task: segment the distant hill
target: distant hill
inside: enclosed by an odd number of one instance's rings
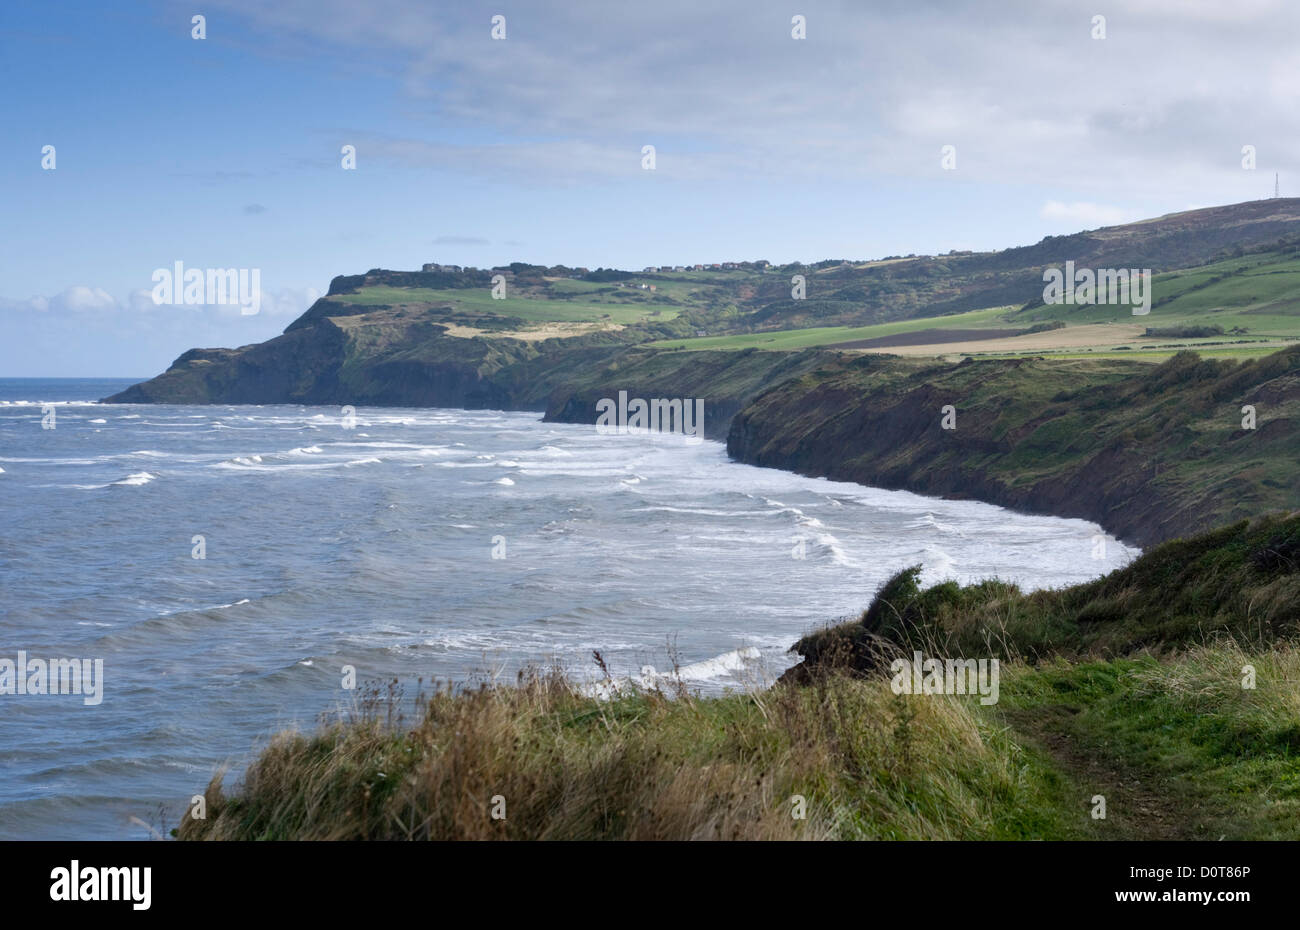
[[[181,355],[165,374],[106,399],[115,402],[252,403],[362,403],[388,405],[548,407],[555,398],[520,383],[519,372],[542,373],[548,390],[558,390],[569,372],[579,381],[591,380],[587,363],[603,364],[634,345],[668,339],[687,340],[818,327],[850,327],[913,320],[990,307],[1026,306],[1025,326],[1060,315],[1031,309],[1042,298],[1042,269],[1071,260],[1083,267],[1151,268],[1156,275],[1271,249],[1293,251],[1300,240],[1300,199],[1289,198],[1214,207],[1042,240],[1038,244],[993,252],[765,267],[753,262],[732,269],[642,273],[516,265],[492,270],[391,271],[380,269],[332,280],[329,292],[274,340],[236,349],[193,349]],[[791,299],[791,277],[805,277],[806,299]]]

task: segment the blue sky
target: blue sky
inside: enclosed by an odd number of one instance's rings
[[[1300,81],[1295,9],[1271,0],[950,4],[934,2],[687,2],[456,3],[331,0],[103,3],[10,1],[0,8],[0,82],[6,131],[0,149],[0,376],[149,376],[191,346],[242,345],[278,334],[340,275],[440,261],[485,267],[512,261],[620,267],[765,258],[777,262],[1010,247],[1058,234],[1199,206],[1263,198],[1280,170],[1285,195],[1299,192],[1288,172],[1298,154],[1291,124]],[[260,268],[264,302],[255,317],[231,308],[153,306],[151,273],[177,261],[193,268]],[[342,145],[357,146],[357,170],[340,168]],[[1258,170],[1241,168],[1242,145],[1256,145]],[[791,39],[791,16],[806,16],[807,39]],[[506,40],[491,39],[491,17],[506,16]],[[206,16],[206,39],[190,38],[194,13]],[[956,170],[940,167],[943,145],[956,146]],[[645,144],[657,146],[655,171],[640,167]],[[56,170],[40,167],[44,145],[56,146]],[[1106,15],[1106,39],[1092,38],[1098,11]]]

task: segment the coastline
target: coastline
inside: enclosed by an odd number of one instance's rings
[[[1258,359],[1240,362],[1211,360],[1186,350],[1157,365],[1124,360],[970,359],[957,363],[809,350],[798,352],[674,352],[643,349],[583,350],[543,378],[533,378],[547,357],[507,366],[479,378],[493,384],[469,398],[462,387],[430,394],[392,387],[354,399],[337,383],[323,397],[285,397],[278,388],[256,387],[256,399],[208,397],[208,365],[181,361],[163,376],[115,395],[109,402],[202,403],[226,402],[299,403],[543,411],[543,422],[597,423],[599,401],[625,393],[644,398],[704,398],[703,436],[726,440],[730,456],[741,463],[949,499],[975,499],[1024,513],[1090,520],[1121,540],[1141,548],[1251,516],[1296,506],[1300,493],[1288,463],[1300,460],[1300,357],[1299,344]],[[327,319],[294,335],[329,325]]]
[[[1267,553],[1289,552],[1297,521],[1287,522],[1224,525],[1209,534],[1157,544],[1124,569],[1060,591],[1025,595],[991,585],[939,585],[893,600],[908,622],[884,638],[900,648],[899,633],[933,628],[958,656],[988,652],[987,641],[953,642],[943,630],[1001,626],[1002,704],[986,709],[950,696],[913,706],[890,694],[889,681],[870,666],[826,667],[827,650],[800,643],[804,672],[759,693],[683,700],[669,680],[611,698],[592,699],[559,682],[523,681],[476,698],[468,691],[420,708],[421,726],[396,744],[430,765],[441,766],[451,748],[435,736],[452,718],[514,728],[533,718],[564,733],[569,720],[627,719],[614,732],[582,730],[583,754],[627,753],[630,762],[659,744],[670,767],[624,771],[628,780],[648,779],[639,803],[657,813],[652,821],[586,823],[577,811],[506,826],[484,825],[473,806],[420,815],[452,818],[408,837],[387,832],[384,810],[408,789],[376,795],[376,787],[402,769],[391,756],[392,735],[374,718],[360,717],[310,735],[283,735],[258,749],[237,795],[225,792],[219,779],[208,787],[209,822],[186,819],[177,832],[180,838],[466,838],[676,838],[710,834],[707,824],[664,822],[686,816],[672,778],[702,778],[743,747],[711,741],[699,715],[734,730],[739,738],[786,746],[753,775],[773,786],[749,800],[731,838],[1139,838],[1159,829],[1166,838],[1279,835],[1270,813],[1244,802],[1222,815],[1206,816],[1191,797],[1163,782],[1152,798],[1175,807],[1154,824],[1140,817],[1105,827],[1072,822],[1073,795],[1103,776],[1120,781],[1103,790],[1122,799],[1141,745],[1134,731],[1155,721],[1181,721],[1164,735],[1175,755],[1204,742],[1206,725],[1248,732],[1270,761],[1255,778],[1286,777],[1287,731],[1271,723],[1284,697],[1269,683],[1257,702],[1211,712],[1198,703],[1186,720],[1171,717],[1182,680],[1196,680],[1204,695],[1217,695],[1228,672],[1249,664],[1277,681],[1289,680],[1293,654],[1282,641],[1294,633],[1294,571]],[[844,432],[881,438],[860,422],[829,429],[815,401],[861,372],[828,369],[761,395],[732,431],[751,430],[797,396],[804,417],[769,435],[790,440],[798,455],[835,446],[848,458],[855,450]],[[1273,368],[1203,367],[1194,357],[1151,369],[1135,389],[1160,402],[1156,383],[1201,380],[1212,401],[1225,374],[1239,389],[1288,402],[1289,359],[1272,378]],[[884,808],[854,791],[852,770],[822,752],[849,733],[826,729],[822,694],[860,709],[842,722],[873,743],[871,770],[899,773]],[[477,777],[502,779],[514,804],[545,810],[550,803],[497,767],[506,748],[488,739]],[[762,805],[784,791],[815,798],[812,822],[793,828]],[[972,377],[972,398],[999,378],[1035,378],[1035,365],[948,368],[950,376]],[[973,765],[983,765],[973,787],[979,797],[1004,797],[1005,807],[968,798],[970,819],[955,823],[947,806]],[[924,818],[910,822],[902,805],[919,779],[950,785],[925,803]],[[715,814],[732,784],[704,780],[689,789]],[[341,806],[303,818],[305,794],[313,784]],[[586,779],[568,743],[553,747],[566,780]],[[607,772],[586,785],[591,803],[607,804],[610,792]],[[871,811],[856,833],[836,825],[846,808]],[[1070,705],[1077,717],[1056,719],[1063,689],[1087,692]],[[814,740],[816,765],[801,768],[794,756],[803,740]],[[910,387],[933,401],[934,377],[923,370]],[[377,804],[375,819],[355,820],[361,795]],[[541,759],[520,757],[509,763],[538,778]],[[1204,763],[1222,767],[1234,744],[1225,741]],[[886,405],[858,401],[850,409],[889,415]],[[1227,558],[1240,578],[1229,586],[1218,577]],[[1088,766],[1095,757],[1111,758],[1114,769],[1100,774]],[[865,629],[865,616],[819,635]],[[474,797],[470,783],[448,783],[439,789]],[[1015,452],[984,448],[986,467]],[[250,801],[275,820],[248,820]],[[360,763],[361,782],[334,768]],[[1266,621],[1260,632],[1240,625],[1243,616]],[[1125,372],[1104,385],[1121,397]],[[1002,405],[1007,383],[987,395]],[[1021,617],[1006,627],[1008,604]],[[1183,390],[1181,408],[1196,413]],[[881,385],[898,385],[892,370]],[[929,449],[924,433],[911,441]],[[830,794],[814,786],[830,779]],[[312,783],[328,771],[332,782]]]

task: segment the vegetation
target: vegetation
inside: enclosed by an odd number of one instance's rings
[[[332,280],[329,293],[287,328],[285,335],[254,347],[186,352],[164,375],[114,396],[115,402],[299,403],[482,406],[547,406],[536,394],[503,388],[497,372],[543,354],[553,363],[548,385],[559,391],[569,373],[590,381],[581,368],[592,345],[668,349],[797,352],[816,347],[848,351],[895,351],[889,345],[860,346],[863,341],[938,330],[932,344],[911,340],[901,354],[955,357],[984,354],[1025,358],[1054,352],[1065,357],[1127,355],[1140,362],[1159,361],[1188,346],[1217,357],[1258,357],[1300,339],[1300,200],[1254,202],[1177,214],[995,252],[903,257],[871,262],[837,260],[772,267],[760,261],[704,271],[584,271],[516,262],[498,269],[375,270]],[[1127,305],[1042,305],[1043,270],[1070,259],[1083,268],[1153,268],[1151,315],[1137,318]],[[795,275],[803,276],[807,299],[792,299],[791,282]],[[519,347],[518,342],[559,344],[548,349]],[[517,371],[503,378],[516,386],[523,380]],[[505,284],[504,299],[493,297],[498,283]],[[968,329],[970,340],[952,341]],[[1186,342],[1152,343],[1166,337]]]
[[[1042,332],[1049,332],[1066,328],[1066,323],[1060,319],[1046,322],[1034,324],[1024,331],[1024,335],[1030,335]]]
[[[1126,656],[1139,652],[1157,653],[1183,649],[1214,637],[1262,647],[1300,634],[1300,514],[1286,517],[1274,515],[1225,527],[1195,537],[1172,540],[1155,547],[1128,565],[1095,580],[1063,589],[1022,593],[1015,585],[995,580],[964,586],[949,581],[922,590],[918,584],[920,566],[902,569],[883,585],[859,620],[809,634],[792,647],[806,660],[793,671],[804,680],[821,668],[842,668],[857,672],[876,670],[885,659],[918,651],[950,657],[995,657],[1003,661]]]
[[[771,691],[706,698],[675,692],[626,690],[605,701],[583,693],[557,671],[526,673],[516,687],[442,688],[418,700],[413,724],[400,717],[401,690],[372,688],[355,715],[312,734],[282,733],[258,756],[233,794],[216,777],[208,787],[206,819],[185,818],[176,832],[181,839],[963,839],[1300,838],[1299,653],[1291,646],[1300,615],[1300,515],[1267,518],[1162,546],[1103,579],[1064,590],[1024,594],[1001,582],[919,588],[914,570],[903,570],[882,587],[859,621],[801,639],[805,662]],[[1000,703],[986,707],[973,695],[896,695],[878,658],[922,646],[932,656],[1002,657]],[[1097,795],[1107,799],[1107,818],[1092,817]]]
[[[798,645],[807,660],[774,691],[704,700],[684,693],[631,692],[600,701],[551,671],[526,677],[517,688],[441,689],[417,699],[414,723],[394,718],[396,696],[374,692],[355,715],[311,735],[283,734],[267,747],[232,794],[212,781],[206,819],[181,822],[181,839],[376,838],[1299,838],[1296,688],[1297,518],[1260,515],[1296,508],[1300,435],[1300,201],[1271,200],[1193,211],[992,252],[687,271],[629,272],[515,264],[495,270],[382,271],[334,279],[328,293],[273,341],[237,349],[191,349],[160,376],[109,399],[118,402],[374,404],[546,409],[548,419],[592,423],[599,396],[705,397],[707,434],[728,432],[728,450],[742,461],[921,493],[968,496],[1023,509],[1091,519],[1145,546],[1178,537],[1101,580],[1059,591],[1026,593],[997,580],[922,589],[913,570],[896,573],[856,623],[809,634]],[[975,696],[893,694],[884,660],[915,647],[1004,662],[1000,704],[986,708]],[[1043,271],[1072,259],[1078,267],[1153,269],[1150,316],[1123,305],[1043,305]],[[908,355],[968,356],[962,363],[855,353],[843,344],[943,329],[945,345],[908,345]],[[1108,820],[1092,819],[1088,804],[1098,793],[1111,801]],[[803,276],[807,299],[793,299],[793,276]],[[492,297],[495,276],[505,278],[506,299]]]
[[[1300,345],[1250,361],[1212,360],[1184,350],[1156,366],[1131,361],[1034,359],[968,360],[962,364],[868,356],[834,360],[761,394],[734,418],[727,444],[731,455],[747,463],[920,493],[969,496],[1020,509],[1089,519],[1144,545],[1296,505],[1296,461],[1300,459],[1300,351]],[[943,429],[943,407],[953,406],[954,429]]]

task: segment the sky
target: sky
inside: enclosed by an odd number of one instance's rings
[[[1269,197],[1278,171],[1284,197],[1300,193],[1296,101],[1300,96],[1300,5],[1284,0],[1006,0],[965,2],[819,0],[431,2],[427,0],[138,0],[118,3],[6,0],[0,7],[0,377],[148,377],[191,347],[238,346],[270,339],[323,294],[333,276],[438,262],[489,267],[514,261],[619,268],[741,260],[804,261],[1013,247],[1058,235],[1182,210]],[[261,307],[155,304],[155,270],[185,268],[259,270]],[[343,167],[343,146],[355,147],[355,169]],[[1255,148],[1255,169],[1242,167],[1245,145]],[[504,16],[504,38],[493,39],[493,16]],[[205,38],[193,38],[195,14],[204,16]]]

